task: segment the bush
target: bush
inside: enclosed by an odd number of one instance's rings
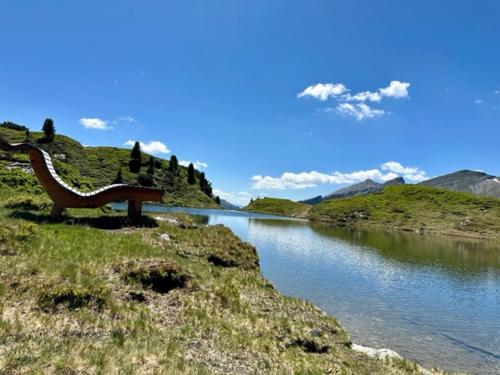
[[[190,276],[182,272],[182,270],[176,263],[169,261],[159,260],[157,261],[150,261],[142,262],[138,264],[131,262],[124,266],[119,267],[122,274],[123,279],[130,282],[137,282],[159,293],[166,293],[173,289],[185,287],[190,278]]]
[[[35,235],[36,231],[36,225],[31,223],[21,223],[17,225],[0,225],[0,244],[5,243],[9,243],[17,241],[25,241],[29,239]]]
[[[99,309],[103,308],[106,304],[107,299],[110,293],[109,290],[103,287],[92,287],[92,288],[62,284],[63,285],[46,286],[39,295],[38,304],[42,309],[54,309],[60,306],[63,306],[71,310],[83,307],[93,307]]]
[[[49,198],[26,195],[21,195],[19,196],[11,197],[4,202],[3,207],[11,209],[17,209],[35,211],[41,211],[49,209],[53,205]]]

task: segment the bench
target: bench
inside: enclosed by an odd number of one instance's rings
[[[53,202],[53,207],[51,212],[51,216],[54,220],[60,218],[64,208],[94,208],[101,207],[108,203],[116,201],[128,201],[128,216],[131,221],[135,223],[139,221],[142,215],[142,201],[161,201],[163,194],[163,190],[124,184],[113,184],[88,193],[81,192],[65,183],[57,174],[54,168],[50,155],[45,151],[38,147],[28,143],[21,143],[13,144],[0,142],[0,149],[5,151],[16,152],[27,152],[34,172],[39,182],[45,189]]]

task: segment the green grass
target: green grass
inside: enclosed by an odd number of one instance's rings
[[[302,218],[306,218],[311,207],[311,206],[306,204],[295,202],[287,199],[271,198],[262,198],[253,200],[248,206],[243,208],[243,210],[261,213],[266,213],[278,215]]]
[[[382,192],[369,195],[342,199],[329,200],[313,207],[310,212],[310,217],[314,220],[327,221],[343,226],[371,226],[402,230],[477,237],[499,238],[500,232],[500,199],[483,197],[422,186],[408,185],[386,187]]]
[[[171,215],[169,221],[159,221],[148,228],[119,228],[115,230],[98,229],[95,223],[114,222],[123,215],[111,214],[103,215],[100,210],[68,210],[64,223],[47,222],[48,211],[38,207],[36,211],[0,208],[0,373],[64,373],[126,374],[145,373],[186,374],[322,374],[328,372],[342,374],[418,374],[414,363],[396,360],[384,362],[368,358],[351,350],[349,337],[334,319],[325,315],[310,303],[280,295],[260,274],[257,253],[251,245],[242,242],[225,227],[197,224],[184,215]],[[159,236],[168,233],[170,240],[164,240]]]
[[[130,172],[128,168],[128,163],[130,155],[130,150],[116,147],[84,147],[77,141],[67,136],[56,134],[54,141],[50,143],[37,143],[44,133],[32,131],[30,140],[51,154],[56,170],[63,180],[69,184],[83,191],[90,191],[112,183],[121,165],[124,182],[137,184],[137,175]],[[180,166],[179,173],[174,175],[168,171],[169,161],[157,157],[157,166],[154,177],[154,186],[163,189],[165,193],[163,203],[169,205],[196,207],[219,207],[214,201],[200,190],[198,181],[193,186],[187,183],[187,168]],[[10,142],[22,142],[25,138],[24,132],[2,127],[0,127],[0,137]],[[4,154],[4,158],[9,158],[13,161],[22,162],[29,162],[25,154],[8,155]],[[142,171],[146,170],[150,155],[143,153],[142,158]],[[0,182],[8,180],[6,169],[0,167]],[[56,159],[54,155],[64,154],[66,159],[62,160]],[[20,172],[12,178],[19,179]],[[17,182],[12,181],[10,185],[14,186]],[[34,178],[29,181],[36,181]]]

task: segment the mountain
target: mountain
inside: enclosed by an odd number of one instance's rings
[[[239,210],[240,208],[240,207],[231,203],[226,200],[222,199],[220,199],[220,206],[225,209],[230,210]]]
[[[383,190],[385,187],[390,186],[402,185],[406,183],[402,177],[398,177],[394,179],[383,183],[378,183],[370,179],[368,179],[360,183],[348,186],[337,190],[330,194],[323,197],[321,196],[317,196],[307,200],[301,201],[300,203],[315,205],[327,200],[334,199],[338,199],[370,194]]]
[[[128,164],[130,156],[130,149],[111,147],[85,147],[76,140],[64,135],[56,134],[54,141],[49,143],[39,141],[44,133],[38,132],[31,132],[30,141],[45,150],[51,155],[57,172],[65,182],[82,191],[90,191],[112,183],[116,177],[118,169],[121,167],[124,183],[137,184],[138,175],[129,171]],[[165,190],[162,204],[197,207],[218,207],[213,198],[201,191],[199,182],[200,172],[195,172],[197,180],[195,184],[191,185],[187,182],[187,168],[180,166],[177,172],[173,173],[168,170],[169,161],[155,156],[155,169],[153,181],[153,186]],[[1,168],[4,163],[8,168],[15,164],[21,167],[26,166],[29,170],[29,163],[26,155],[9,155],[0,153],[0,169],[4,172],[1,177],[0,184],[13,184],[14,177],[9,175],[7,168]],[[0,126],[0,139],[11,143],[25,141],[25,131],[10,126]],[[146,172],[150,155],[142,152],[142,173]]]
[[[441,188],[454,191],[472,193],[478,195],[492,196],[495,197],[500,198],[500,177],[489,175],[483,172],[468,170],[462,170],[456,172],[430,179],[420,183],[419,185]]]

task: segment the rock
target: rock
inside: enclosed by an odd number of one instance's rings
[[[321,336],[322,333],[321,332],[319,329],[312,329],[309,331],[309,335],[313,337],[317,337]]]
[[[354,351],[361,352],[369,356],[370,357],[378,358],[379,359],[384,360],[388,358],[396,358],[401,359],[402,357],[396,352],[392,350],[383,348],[384,349],[376,349],[368,347],[366,347],[356,344],[352,343],[352,348]]]
[[[163,241],[169,241],[171,240],[170,236],[166,233],[164,233],[160,235],[159,238]]]
[[[170,224],[179,225],[179,223],[176,218],[165,216],[157,216],[153,218],[155,219],[155,220],[168,223]]]

